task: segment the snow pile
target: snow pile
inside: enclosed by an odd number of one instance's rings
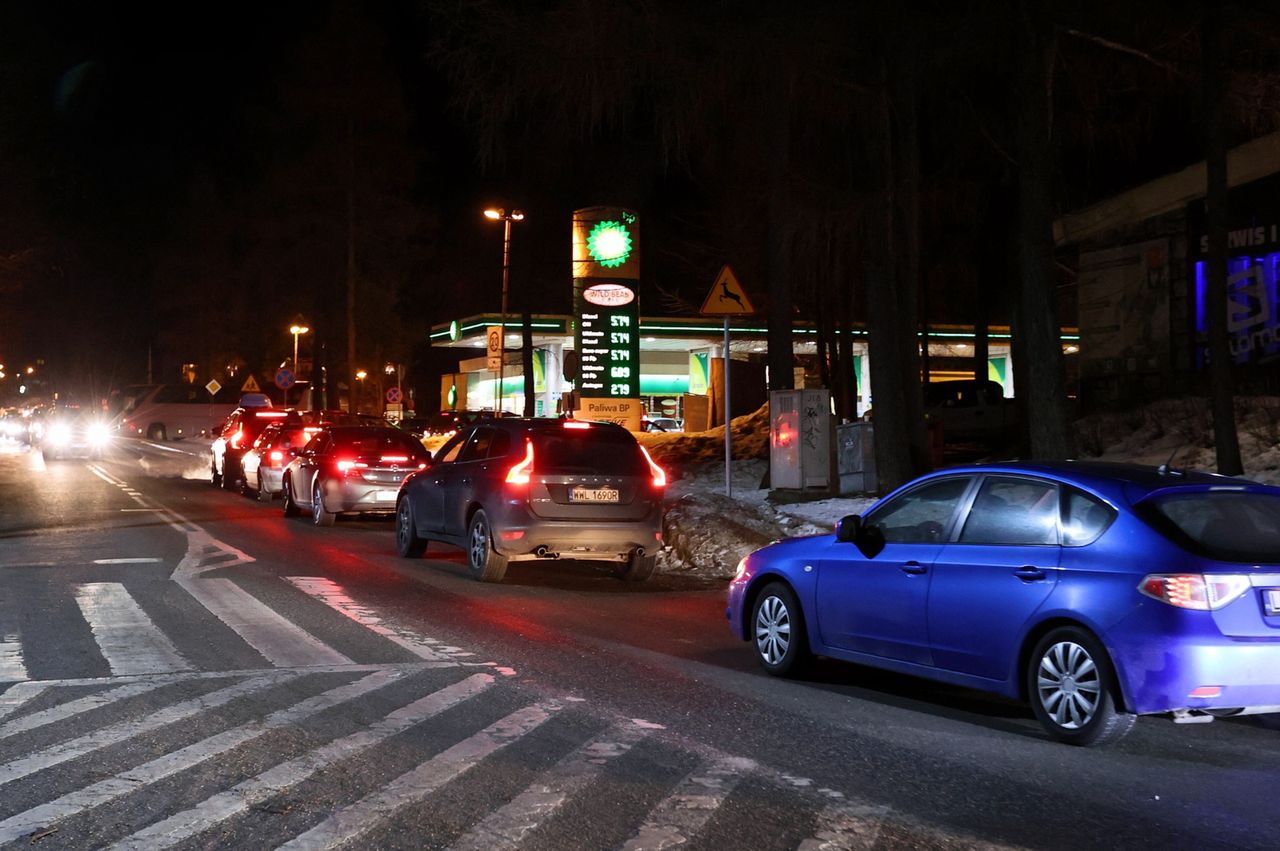
[[[1164,399],[1126,412],[1093,414],[1074,423],[1076,444],[1080,457],[1111,461],[1156,465],[1167,463],[1173,468],[1193,471],[1216,472],[1217,467],[1210,407],[1207,398]],[[1238,437],[1246,478],[1269,484],[1280,484],[1280,397],[1239,397],[1235,400]]]
[[[680,471],[698,464],[724,459],[724,425],[706,431],[693,433],[675,432],[650,432],[637,435],[638,440],[646,447],[654,459],[665,466]],[[731,420],[733,458],[738,459],[763,459],[768,457],[769,441],[769,409],[767,403],[754,412]]]

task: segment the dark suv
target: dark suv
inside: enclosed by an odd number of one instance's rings
[[[420,557],[431,540],[464,547],[472,574],[482,581],[501,581],[510,560],[561,558],[619,561],[625,579],[642,580],[651,577],[661,542],[665,475],[629,431],[612,424],[569,420],[500,418],[465,426],[441,448],[431,466],[406,478],[397,500],[396,529],[398,550],[403,557]]]
[[[243,475],[241,461],[244,454],[250,450],[257,438],[269,424],[283,420],[288,414],[286,410],[272,408],[269,400],[257,394],[249,394],[242,398],[241,405],[228,418],[219,429],[211,446],[211,482],[230,490],[240,487]]]

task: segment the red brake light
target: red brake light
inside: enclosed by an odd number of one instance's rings
[[[405,463],[409,461],[409,456],[405,455],[383,455],[380,460],[384,463],[389,463],[394,464]]]
[[[1145,577],[1138,587],[1140,593],[1177,607],[1206,611],[1222,608],[1247,592],[1251,585],[1250,578],[1245,574],[1152,574]]]
[[[282,451],[277,450],[269,452],[269,459],[272,465],[276,465],[277,466],[283,463],[284,455]]]
[[[337,469],[344,474],[349,474],[351,471],[359,469],[367,469],[368,463],[352,460],[340,460],[336,462]]]
[[[652,483],[655,488],[665,488],[667,484],[667,477],[665,471],[654,462],[644,446],[639,446],[650,469],[652,477]]]
[[[534,453],[531,440],[526,439],[526,455],[519,463],[510,468],[506,476],[506,483],[516,485],[527,485],[530,480],[530,474],[534,458]]]
[[[576,429],[588,429],[591,427],[590,423],[571,420],[567,420],[563,422],[563,428]]]

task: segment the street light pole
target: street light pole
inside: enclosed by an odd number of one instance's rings
[[[310,329],[299,319],[288,329],[293,336],[293,358],[291,364],[296,384],[299,375],[298,361],[299,339],[300,335],[308,333]],[[284,393],[286,406],[288,401],[288,389],[286,388]]]
[[[492,220],[501,220],[504,224],[503,257],[499,344],[500,357],[497,386],[495,393],[495,415],[500,415],[502,410],[503,386],[505,375],[505,331],[508,309],[509,273],[509,261],[512,221],[522,221],[525,215],[519,210],[514,210],[509,213],[502,209],[486,209],[483,215]]]

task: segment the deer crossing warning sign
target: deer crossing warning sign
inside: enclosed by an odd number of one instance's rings
[[[731,268],[726,264],[720,271],[710,291],[704,300],[700,313],[705,316],[729,316],[750,315],[756,312],[754,307]]]

